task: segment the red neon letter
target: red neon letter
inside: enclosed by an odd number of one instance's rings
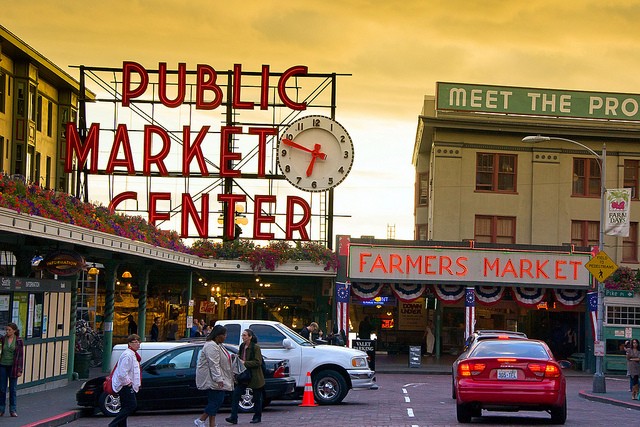
[[[119,194],[112,199],[108,207],[109,211],[112,215],[115,211],[115,210],[120,203],[125,200],[137,200],[137,192],[132,191],[128,191]]]
[[[246,195],[228,194],[217,194],[217,200],[223,203],[227,203],[226,210],[225,224],[224,235],[225,239],[233,239],[235,236],[235,206],[237,202],[246,202]]]
[[[264,110],[268,109],[269,81],[269,65],[262,65],[261,93],[261,97],[260,108]]]
[[[110,156],[105,173],[108,174],[112,174],[116,166],[124,166],[130,175],[135,175],[135,168],[133,162],[131,149],[126,126],[125,124],[119,124],[117,128]],[[119,160],[116,158],[121,144],[123,149],[124,159]]]
[[[275,215],[262,215],[263,210],[262,205],[264,203],[276,203],[276,196],[270,195],[255,195],[255,206],[253,230],[253,238],[260,240],[269,240],[274,239],[274,233],[264,232],[260,230],[262,223],[275,223]]]
[[[243,132],[241,127],[230,127],[224,126],[221,128],[220,170],[220,177],[239,177],[242,171],[233,169],[233,160],[240,161],[243,154],[232,151],[232,135]]]
[[[288,240],[293,240],[293,232],[297,230],[300,234],[300,239],[303,240],[308,241],[309,237],[305,227],[309,222],[311,218],[311,208],[305,200],[297,196],[288,196],[287,198],[285,238]],[[298,223],[294,223],[295,205],[299,206],[303,209],[302,217]]]
[[[258,170],[257,175],[261,178],[265,177],[266,149],[267,135],[276,135],[278,131],[274,128],[249,128],[249,134],[259,135],[258,144]]]
[[[188,237],[188,225],[189,219],[192,219],[198,232],[199,237],[204,238],[208,237],[208,222],[209,218],[208,214],[209,210],[209,197],[208,193],[203,194],[201,198],[201,208],[202,216],[199,217],[192,199],[188,193],[182,193],[182,204],[183,208],[181,214],[181,237],[185,238]]]
[[[66,127],[66,152],[65,167],[64,171],[68,173],[72,172],[73,162],[72,162],[74,152],[78,160],[78,168],[81,170],[84,166],[91,151],[91,165],[89,171],[91,173],[97,173],[98,159],[99,124],[95,123],[91,125],[89,132],[83,144],[73,122],[67,122]]]
[[[196,136],[194,143],[190,145],[190,126],[183,126],[183,150],[182,173],[183,176],[190,176],[190,164],[193,157],[196,157],[199,167],[203,177],[210,176],[205,162],[205,159],[200,146],[209,130],[211,126],[203,126]]]
[[[308,70],[307,66],[294,66],[285,71],[281,77],[278,83],[278,92],[281,99],[285,105],[291,109],[296,110],[306,110],[306,102],[299,103],[295,102],[288,97],[286,93],[286,84],[288,79],[293,76],[298,75],[306,75]]]
[[[149,77],[143,66],[135,62],[124,61],[123,66],[123,82],[122,105],[128,107],[131,99],[141,96],[145,92],[149,82]],[[132,82],[131,77],[131,72],[136,72],[140,77],[140,82],[137,88],[133,90],[130,87]]]
[[[149,205],[148,214],[149,212],[148,221],[150,224],[155,225],[156,221],[165,221],[170,219],[170,215],[169,212],[159,213],[157,211],[157,205],[158,201],[165,200],[171,200],[171,193],[159,193],[149,192]]]
[[[244,101],[244,102],[240,100],[241,94],[241,84],[242,68],[241,64],[234,64],[234,69],[233,92],[233,107],[240,109],[254,109],[254,103],[249,101]]]
[[[143,169],[143,173],[146,177],[151,175],[151,164],[155,163],[161,176],[168,176],[169,174],[167,169],[163,162],[169,153],[170,147],[170,142],[168,133],[158,125],[145,125],[144,130],[144,141],[143,156],[144,160]],[[162,149],[156,155],[151,155],[152,137],[154,133],[160,136],[162,143]]]
[[[184,102],[186,87],[186,63],[178,63],[178,70],[177,94],[175,99],[171,100],[167,98],[167,64],[163,62],[159,64],[159,86],[158,90],[159,98],[163,105],[170,108],[174,108],[179,106]]]
[[[197,69],[196,100],[196,109],[212,110],[218,107],[222,103],[223,95],[221,88],[216,84],[217,74],[215,70],[211,66],[198,64]],[[204,90],[209,90],[213,91],[215,95],[213,101],[208,102],[204,100]]]

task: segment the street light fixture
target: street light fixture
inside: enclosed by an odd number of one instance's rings
[[[605,184],[606,174],[606,144],[603,143],[601,154],[599,154],[592,149],[581,143],[570,139],[559,137],[538,135],[536,136],[527,136],[522,139],[523,142],[538,143],[553,140],[565,141],[580,146],[596,158],[600,169],[600,215],[599,232],[598,249],[600,253],[604,250],[604,243],[606,188]],[[598,281],[597,304],[597,329],[596,340],[600,342],[603,338],[604,298],[604,284]],[[603,356],[596,356],[596,371],[594,375],[592,392],[597,393],[606,393],[606,386],[605,377],[603,371]]]

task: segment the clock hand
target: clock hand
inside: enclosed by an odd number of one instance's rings
[[[296,143],[294,141],[284,138],[283,137],[282,142],[282,143],[291,147],[299,149],[310,153],[316,157],[318,157],[325,161],[326,157],[326,154],[319,151],[321,147],[318,143],[315,145],[319,148],[312,150],[306,147]]]
[[[322,153],[320,153],[321,145],[319,144],[315,144],[313,150],[311,151],[312,157],[306,172],[307,177],[311,176],[316,159],[319,157],[324,160],[325,158],[326,160],[326,154]]]

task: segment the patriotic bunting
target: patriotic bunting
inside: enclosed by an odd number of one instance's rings
[[[476,298],[478,302],[484,305],[492,305],[498,302],[503,298],[504,294],[504,287],[492,286],[476,286],[475,289],[476,294]]]
[[[398,283],[394,283],[390,285],[392,290],[398,299],[405,302],[409,302],[414,300],[420,297],[424,292],[426,288],[426,285],[422,284]]]
[[[365,300],[374,298],[378,296],[382,290],[384,284],[378,283],[353,283],[351,287],[354,294],[360,298]]]
[[[581,290],[565,289],[554,289],[553,291],[557,302],[565,307],[573,307],[579,305],[583,300],[585,296],[585,292]]]
[[[465,286],[449,285],[436,285],[435,288],[436,297],[444,303],[449,304],[455,303],[459,301],[463,298],[465,290]]]
[[[529,287],[525,288],[512,288],[512,292],[515,299],[519,305],[530,308],[534,307],[541,302],[544,298],[546,293],[546,289],[542,288],[533,288]]]

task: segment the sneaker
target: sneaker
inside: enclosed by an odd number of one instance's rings
[[[196,427],[205,427],[205,422],[203,421],[199,418],[198,418],[194,420],[194,423]]]

